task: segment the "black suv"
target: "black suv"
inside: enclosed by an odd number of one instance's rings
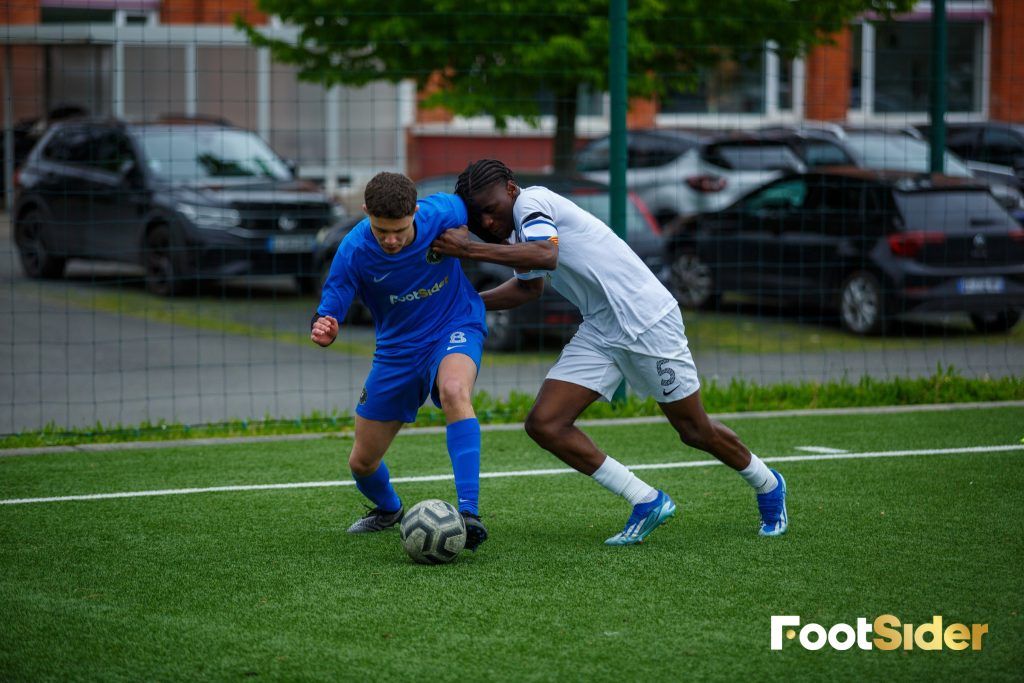
[[[980,177],[1015,185],[1024,192],[1024,124],[993,122],[947,124],[946,144],[949,149],[966,161],[968,166]],[[918,128],[926,137],[929,132],[929,126],[919,126]]]
[[[880,333],[890,315],[926,311],[967,312],[979,331],[1005,332],[1016,324],[1024,307],[1024,232],[984,186],[974,179],[836,168],[785,177],[751,192],[726,209],[699,217],[692,231],[675,233],[668,241],[674,291],[682,304],[692,307],[712,307],[722,293],[729,292],[816,309],[838,310],[841,326],[856,334]]]
[[[317,232],[344,216],[318,188],[296,178],[291,167],[253,133],[228,126],[200,123],[132,125],[113,120],[73,120],[53,126],[32,151],[19,173],[18,193],[13,213],[15,239],[26,275],[39,278],[60,277],[69,258],[130,262],[143,265],[147,290],[169,296],[201,278],[220,278],[247,275],[286,275],[295,277],[302,289],[312,289],[318,282],[312,259]]]

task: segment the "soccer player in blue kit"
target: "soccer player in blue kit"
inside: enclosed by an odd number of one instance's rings
[[[359,491],[375,505],[367,514],[349,527],[349,533],[379,532],[401,521],[405,508],[390,482],[389,471],[382,459],[403,423],[412,422],[428,394],[445,413],[447,424],[447,445],[452,463],[459,508],[467,527],[466,549],[475,550],[489,535],[479,516],[480,430],[470,399],[480,362],[486,330],[484,304],[464,274],[458,258],[442,257],[431,249],[431,243],[446,230],[466,225],[468,219],[464,202],[455,195],[436,193],[417,202],[416,186],[405,175],[384,172],[375,176],[365,187],[363,211],[368,215],[345,237],[333,261],[311,328],[311,340],[322,347],[332,344],[338,333],[338,321],[343,319],[356,293],[371,311],[376,327],[376,347],[373,362],[356,409],[354,442],[348,462]]]

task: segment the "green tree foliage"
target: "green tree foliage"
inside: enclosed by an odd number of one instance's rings
[[[441,106],[462,116],[489,115],[503,128],[509,117],[521,117],[535,125],[539,117],[538,92],[554,96],[556,120],[555,167],[571,166],[578,92],[582,85],[597,93],[607,90],[609,21],[607,0],[495,0],[489,3],[467,3],[462,0],[405,0],[377,3],[353,0],[257,0],[261,10],[300,30],[295,42],[266,37],[258,28],[238,22],[255,45],[270,48],[274,60],[298,66],[301,78],[328,86],[339,84],[357,86],[380,80],[396,82],[412,78],[423,88],[435,73],[441,84],[421,104],[426,107]],[[915,0],[635,0],[629,4],[629,88],[631,96],[662,95],[669,91],[696,87],[698,70],[773,41],[783,58],[801,54],[865,11],[885,15],[911,9]]]

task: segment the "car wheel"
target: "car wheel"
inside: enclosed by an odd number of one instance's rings
[[[879,334],[884,331],[885,319],[884,296],[879,278],[867,271],[858,271],[849,276],[842,285],[839,301],[840,322],[844,329],[855,334],[862,335]]]
[[[179,259],[176,259],[173,252],[170,229],[164,225],[159,225],[150,229],[146,236],[143,257],[143,264],[145,271],[145,286],[148,291],[159,296],[172,296],[183,290],[183,269],[179,267]]]
[[[44,225],[43,216],[37,211],[29,211],[17,221],[15,231],[15,239],[21,263],[26,275],[32,278],[54,279],[62,276],[66,263],[66,259],[55,256],[49,253],[42,239],[42,232]]]
[[[486,312],[486,322],[488,329],[488,335],[485,342],[486,349],[497,351],[508,351],[516,349],[519,339],[519,334],[516,328],[511,310],[494,310]]]
[[[1012,309],[1008,309],[997,313],[977,314],[971,314],[970,318],[973,325],[978,332],[987,333],[1004,333],[1009,331],[1019,322],[1021,315],[1019,311]]]
[[[678,302],[686,309],[714,308],[719,296],[715,290],[714,278],[710,266],[695,253],[691,252],[685,252],[680,254],[673,260],[670,271],[670,284],[673,294]]]

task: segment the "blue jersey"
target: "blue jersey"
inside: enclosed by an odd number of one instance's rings
[[[318,314],[342,320],[356,293],[371,312],[376,326],[376,357],[382,359],[400,358],[421,352],[426,345],[436,340],[455,324],[477,325],[482,332],[486,331],[484,303],[464,274],[459,259],[438,255],[429,248],[431,244],[443,231],[467,224],[467,213],[463,201],[455,195],[438,193],[419,200],[419,209],[415,215],[415,240],[396,254],[386,254],[372,234],[368,218],[362,221],[345,237],[336,254],[324,286]]]

